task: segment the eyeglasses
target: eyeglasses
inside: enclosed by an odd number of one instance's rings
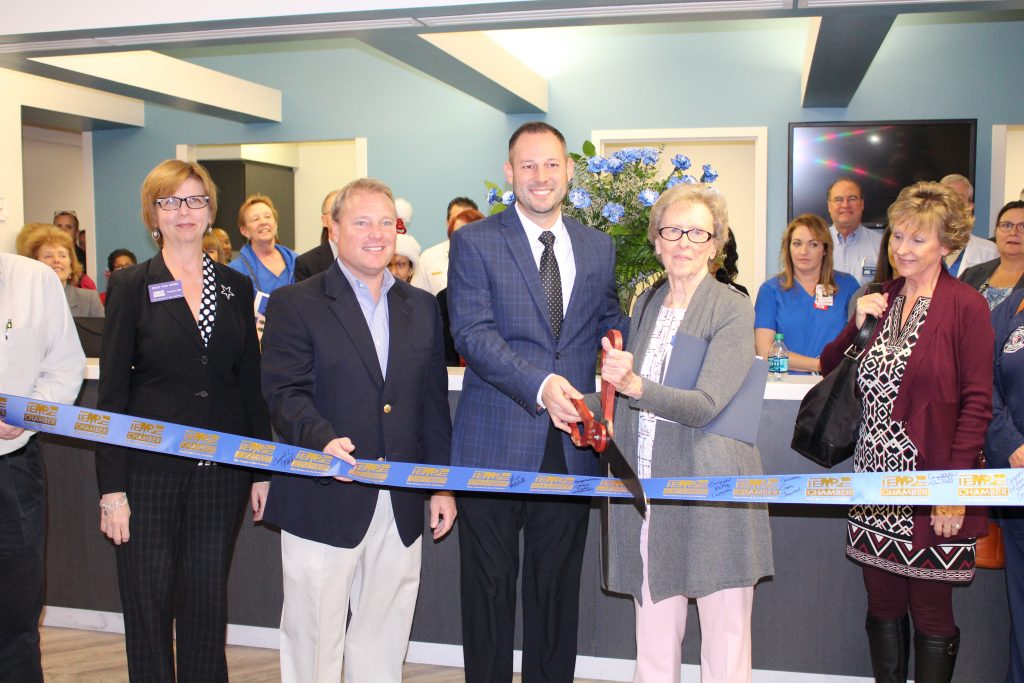
[[[849,195],[851,196],[841,197],[839,196],[830,198],[828,202],[835,204],[854,203],[863,199],[859,196],[855,195]]]
[[[681,239],[683,235],[686,235],[690,242],[697,244],[706,243],[712,237],[711,233],[699,228],[693,228],[686,230],[678,227],[670,226],[659,228],[658,234],[661,238],[667,241],[677,241]]]
[[[178,210],[183,201],[187,207],[191,209],[199,209],[209,206],[210,197],[207,195],[193,195],[195,196],[181,197],[174,196],[158,198],[154,202],[161,210],[170,211]]]
[[[1000,230],[1007,233],[1013,232],[1014,230],[1019,233],[1024,233],[1024,222],[1016,223],[1016,224],[1008,221],[998,222],[996,227]]]
[[[65,215],[69,215],[73,216],[77,218],[77,214],[76,214],[75,210],[58,210],[54,212],[53,217],[55,220],[58,216]]]

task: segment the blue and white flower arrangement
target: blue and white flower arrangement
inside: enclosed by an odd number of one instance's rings
[[[689,157],[678,153],[665,164],[660,163],[663,148],[647,147],[626,147],[601,156],[591,141],[583,143],[582,154],[569,154],[574,162],[574,175],[563,213],[583,223],[608,233],[615,242],[617,252],[616,275],[618,293],[624,309],[628,311],[632,300],[662,269],[647,238],[648,225],[651,208],[665,190],[680,183],[712,183],[719,176],[708,163],[702,166],[703,173],[699,180],[688,172],[694,164]]]

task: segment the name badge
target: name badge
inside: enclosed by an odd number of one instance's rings
[[[815,298],[814,307],[819,310],[826,310],[834,304],[833,294],[826,295],[823,285],[817,283],[815,290]]]
[[[183,289],[181,281],[176,280],[167,282],[148,285],[149,297],[149,301],[152,303],[175,299],[183,297]]]
[[[868,278],[874,278],[877,271],[877,267],[873,265],[866,265],[862,267],[862,276]]]
[[[260,315],[265,315],[267,305],[270,295],[261,291],[256,291],[254,301],[254,313]]]

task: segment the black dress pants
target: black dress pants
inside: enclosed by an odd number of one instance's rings
[[[148,683],[198,682],[225,683],[228,679],[225,652],[227,613],[227,581],[235,542],[248,497],[251,475],[242,469],[216,466],[198,466],[185,473],[130,472],[127,495],[131,509],[129,542],[116,547],[119,586],[124,616],[130,680]],[[171,638],[177,637],[177,679]]]
[[[558,682],[569,683],[573,680],[577,645],[580,578],[590,512],[590,499],[564,496],[458,495],[461,572],[461,608],[466,682],[471,683],[504,683],[512,680],[517,578],[520,566],[520,529],[523,535],[522,582],[523,623],[522,683]],[[566,473],[558,432],[549,437],[542,472]]]
[[[37,436],[33,436],[24,447],[0,457],[0,586],[0,683],[41,683],[43,679],[41,665],[38,624],[43,603],[45,513],[45,483]]]

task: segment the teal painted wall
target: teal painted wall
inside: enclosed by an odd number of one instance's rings
[[[918,15],[897,19],[848,109],[803,109],[800,105],[800,79],[806,36],[806,21],[790,19],[761,22],[696,22],[684,27],[651,25],[626,30],[603,28],[574,31],[575,48],[558,75],[551,77],[548,121],[561,129],[574,149],[596,129],[747,126],[769,127],[768,272],[772,272],[786,217],[788,126],[790,121],[956,118],[977,118],[977,232],[988,235],[992,125],[1024,123],[1024,98],[1020,78],[1024,71],[1024,21],[990,22],[960,15]],[[175,53],[203,65],[284,91],[284,123],[241,125],[154,105],[147,106],[145,130],[95,132],[95,170],[101,254],[125,243],[147,255],[151,250],[138,220],[137,191],[144,174],[159,160],[173,155],[175,143],[227,143],[368,137],[369,171],[414,203],[416,235],[424,246],[441,240],[444,207],[451,196],[468,193],[482,199],[482,178],[501,180],[507,135],[527,116],[506,116],[431,78],[357,43],[316,41],[269,48],[265,46],[233,48],[217,54]]]

